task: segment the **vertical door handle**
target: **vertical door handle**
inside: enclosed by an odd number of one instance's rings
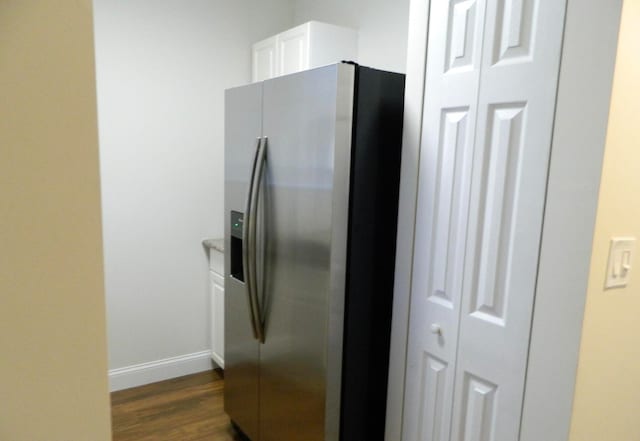
[[[260,148],[262,144],[262,139],[258,137],[256,149],[254,155],[248,187],[243,224],[243,235],[242,256],[243,262],[244,280],[248,298],[251,324],[254,338],[259,338],[258,333],[256,316],[256,312],[253,301],[253,291],[255,288],[255,280],[251,265],[251,255],[254,248],[251,228],[251,221],[253,217],[252,204],[255,182],[256,169]]]
[[[264,137],[259,145],[257,155],[253,189],[251,195],[251,210],[252,214],[249,225],[251,240],[249,249],[251,270],[250,271],[253,275],[252,305],[253,305],[256,323],[255,326],[258,340],[263,344],[265,340],[264,323],[262,309],[260,303],[261,294],[257,274],[257,248],[256,244],[257,234],[257,220],[258,216],[256,215],[262,186],[267,152],[268,138]],[[265,275],[263,267],[263,277]],[[265,259],[262,259],[263,264]]]

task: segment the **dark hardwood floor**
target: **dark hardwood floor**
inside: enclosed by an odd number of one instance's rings
[[[223,411],[223,378],[217,371],[210,371],[111,393],[113,441],[240,441],[231,427],[229,419]]]

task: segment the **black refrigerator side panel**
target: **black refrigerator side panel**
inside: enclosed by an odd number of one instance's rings
[[[341,441],[365,440],[372,441],[384,440],[388,369],[395,261],[404,99],[404,75],[358,67],[356,71],[356,84],[354,106],[354,125],[352,145],[351,183],[349,227],[342,382]]]

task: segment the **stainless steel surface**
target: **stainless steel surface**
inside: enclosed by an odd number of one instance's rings
[[[343,337],[351,141],[355,67],[341,63],[227,91],[226,114],[225,238],[229,242],[231,210],[244,211],[243,251],[245,284],[226,274],[226,334],[225,409],[232,419],[254,441],[339,441]],[[263,138],[255,150],[256,138]],[[253,328],[260,341],[254,339]]]
[[[245,284],[229,275],[231,252],[226,252],[225,260],[225,410],[229,415],[253,441],[258,441],[259,345],[253,334],[250,309]],[[243,212],[245,208],[244,203],[248,191],[255,151],[256,139],[262,136],[262,84],[255,84],[239,88],[227,90],[225,100],[225,248],[231,251],[230,240],[230,214],[232,210]]]
[[[265,261],[263,306],[265,341],[260,350],[260,441],[338,441],[343,318],[348,214],[348,203],[354,66],[341,64],[274,79],[264,83],[263,135],[269,137],[269,156],[266,171],[263,239],[265,243]]]
[[[330,267],[330,297],[328,313],[327,366],[325,415],[325,441],[339,441],[343,354],[343,332],[345,312],[345,297],[349,211],[351,154],[355,84],[355,67],[340,63],[337,67],[338,79],[338,90],[336,98],[336,117],[334,159],[331,244]]]
[[[255,322],[256,338],[262,343],[264,343],[264,311],[260,304],[260,298],[264,296],[264,278],[258,279],[258,264],[260,264],[261,273],[264,273],[265,259],[258,259],[258,240],[257,236],[258,232],[258,219],[264,219],[263,211],[258,211],[264,179],[264,174],[268,141],[266,137],[261,139],[256,157],[256,163],[254,171],[250,201],[251,216],[249,223],[250,227],[249,231],[250,237],[249,257],[250,273],[252,278],[251,303]]]
[[[255,225],[255,220],[253,215],[253,207],[256,181],[255,181],[259,152],[262,145],[262,138],[258,138],[250,175],[245,207],[243,227],[242,257],[244,273],[244,281],[248,298],[250,313],[250,317],[253,333],[255,338],[260,340],[256,315],[257,310],[254,303],[255,279],[255,269],[253,262],[252,256],[255,256]]]

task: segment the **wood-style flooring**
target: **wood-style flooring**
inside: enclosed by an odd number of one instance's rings
[[[229,419],[223,410],[223,388],[224,380],[217,371],[210,371],[111,393],[113,441],[241,441],[231,427]]]

